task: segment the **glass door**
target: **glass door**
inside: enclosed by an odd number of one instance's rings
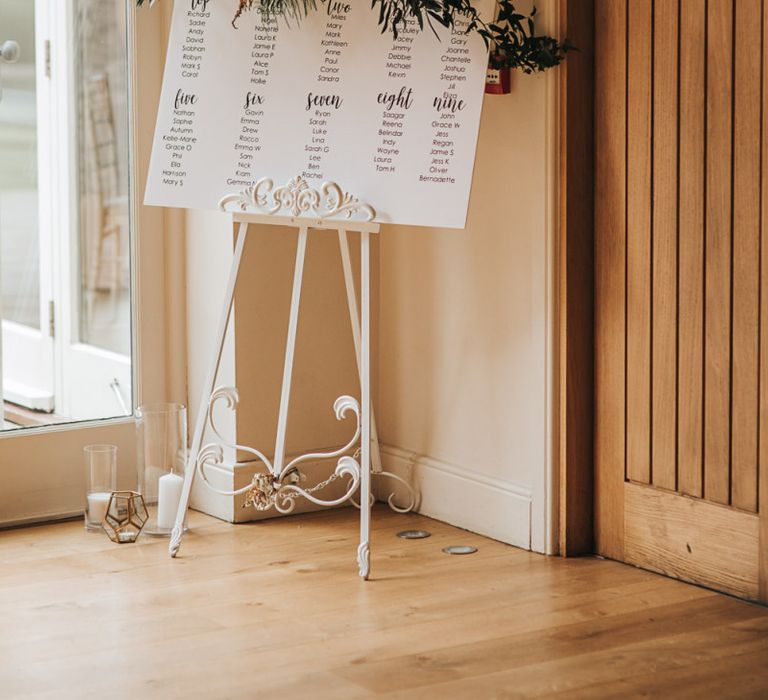
[[[69,249],[61,254],[62,273],[69,281],[61,295],[60,392],[64,411],[77,420],[131,414],[131,333],[128,93],[126,3],[122,0],[72,0],[57,7],[61,64],[69,70],[62,78],[71,86],[65,93],[70,126],[61,138],[71,151],[64,159],[70,163],[67,197],[71,232],[62,246]]]
[[[5,48],[0,63],[0,313],[2,319],[2,367],[3,397],[21,408],[47,413],[54,410],[54,353],[52,332],[51,201],[50,133],[38,126],[50,121],[50,91],[46,74],[45,3],[23,0],[0,0],[0,42]]]

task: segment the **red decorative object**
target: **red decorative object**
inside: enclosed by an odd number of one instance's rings
[[[510,93],[510,77],[511,69],[508,67],[496,68],[488,67],[486,75],[485,93],[490,94],[506,94]]]

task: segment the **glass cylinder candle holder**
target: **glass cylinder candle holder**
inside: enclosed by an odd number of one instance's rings
[[[102,444],[86,445],[84,448],[86,473],[85,530],[90,531],[101,531],[104,518],[107,512],[110,496],[116,487],[117,469],[117,449],[115,445]]]
[[[183,404],[167,403],[141,405],[137,410],[137,453],[139,492],[143,495],[148,513],[148,520],[143,530],[144,534],[163,537],[169,536],[174,526],[183,486],[187,454],[187,423],[186,408]]]

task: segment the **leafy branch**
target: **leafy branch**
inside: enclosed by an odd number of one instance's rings
[[[427,26],[436,34],[435,23],[454,31],[461,30],[466,34],[478,33],[490,50],[490,65],[494,68],[519,68],[525,73],[539,72],[558,65],[564,60],[567,52],[577,49],[565,39],[561,42],[551,36],[535,34],[535,6],[530,15],[520,14],[510,0],[499,0],[497,19],[488,23],[480,17],[471,0],[372,0],[371,8],[379,8],[378,23],[383,33],[389,31],[396,37],[400,31],[414,21],[422,31]],[[290,19],[299,20],[318,8],[315,0],[233,0],[236,5],[233,26],[244,13],[258,6],[263,14],[268,17],[282,16]],[[138,6],[147,2],[151,7],[157,0],[137,0]]]
[[[395,35],[411,21],[415,21],[422,30],[428,25],[436,34],[433,22],[454,30],[465,23],[464,33],[478,33],[490,49],[490,65],[494,68],[518,68],[527,73],[539,72],[555,66],[563,61],[567,52],[576,48],[566,40],[561,43],[549,36],[535,34],[534,20],[536,13],[535,6],[529,16],[518,12],[511,0],[501,0],[498,4],[498,14],[495,22],[485,23],[469,0],[372,0],[372,7],[379,6],[379,23],[383,32],[389,30]]]

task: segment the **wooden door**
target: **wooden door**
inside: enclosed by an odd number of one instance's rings
[[[768,176],[768,51],[768,0],[598,0],[596,4],[596,171],[595,194],[596,258],[596,545],[601,554],[747,598],[768,601],[768,200],[765,181]]]

